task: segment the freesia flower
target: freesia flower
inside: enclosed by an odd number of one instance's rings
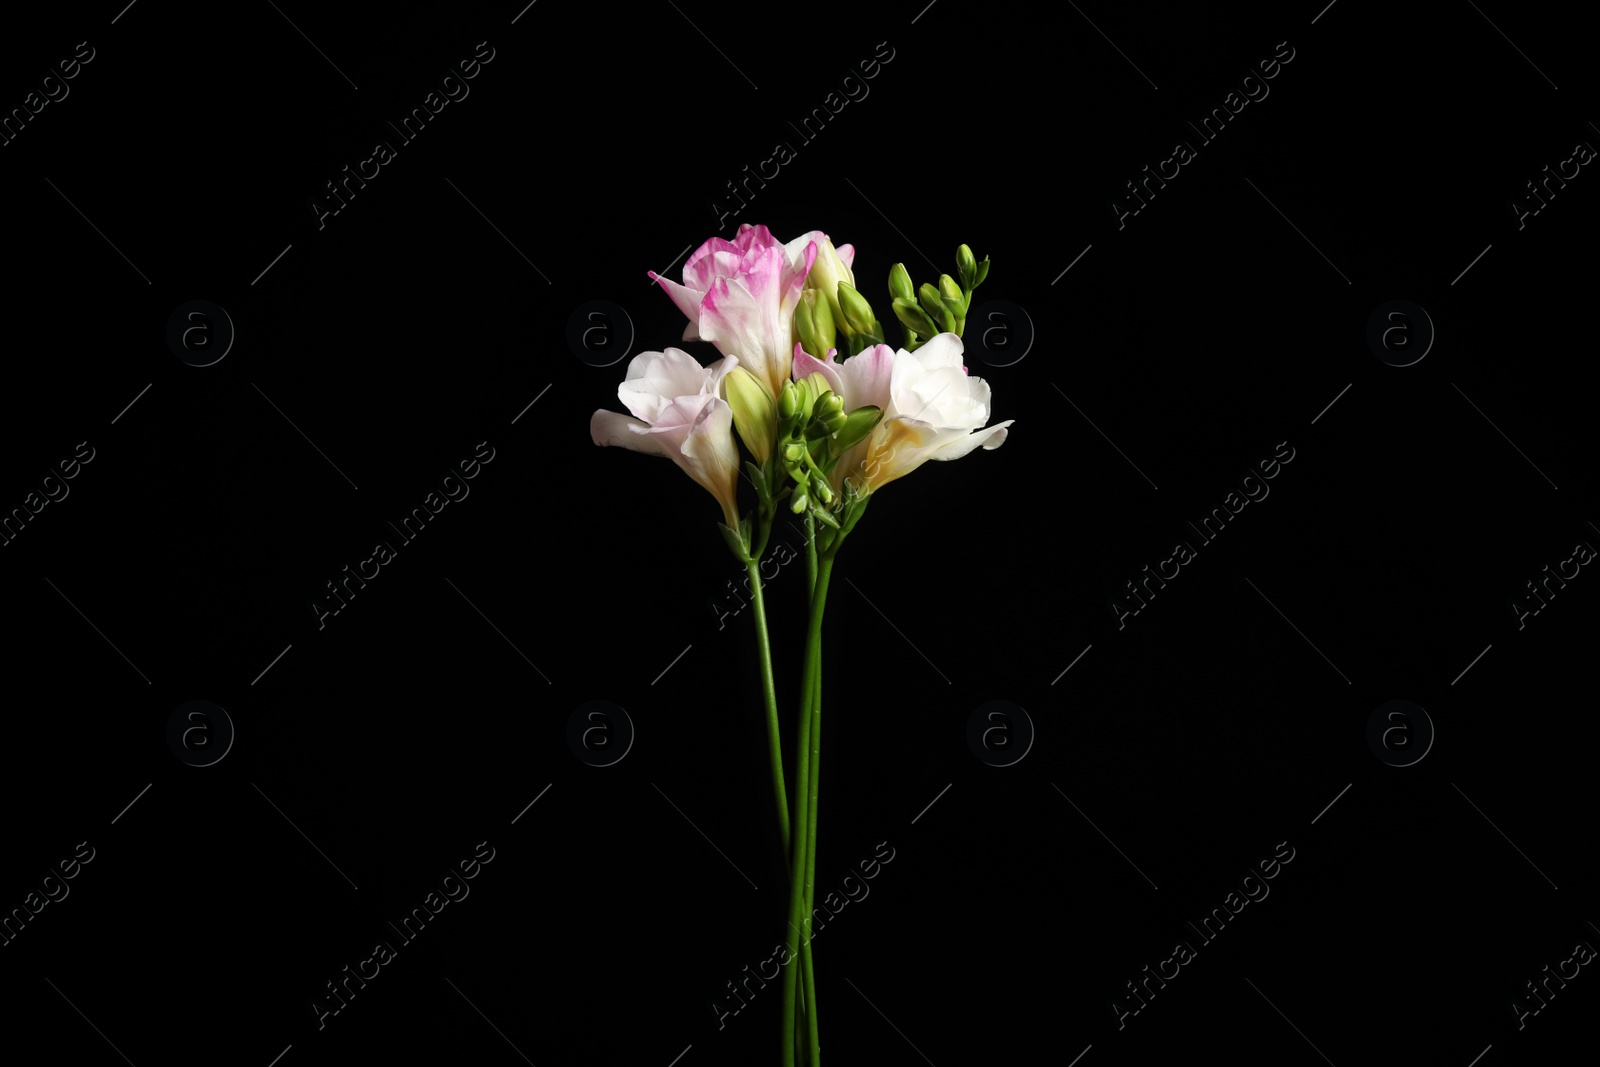
[[[663,352],[642,352],[630,361],[625,381],[618,388],[618,396],[634,417],[599,409],[591,417],[591,436],[597,446],[618,446],[670,459],[719,500],[727,526],[739,528],[737,503],[738,453],[732,432],[732,410],[719,394],[723,377],[740,362],[731,355],[706,368],[685,351],[669,347]]]
[[[682,285],[649,271],[689,320],[682,339],[711,341],[723,355],[734,355],[775,397],[791,373],[795,307],[826,235],[815,230],[784,245],[763,225],[742,224],[733,242],[715,237],[709,239],[685,261]],[[835,255],[847,267],[853,260],[853,250],[847,245]]]
[[[830,350],[823,359],[814,358],[797,342],[793,357],[793,378],[799,381],[813,374],[821,374],[831,390],[842,398],[847,413],[868,405],[887,413],[890,400],[891,374],[896,355],[886,344],[873,346],[844,361],[834,361],[836,350]],[[866,440],[843,453],[828,479],[835,493],[842,492],[844,478],[859,468],[864,461],[871,439]]]
[[[963,343],[955,334],[943,332],[914,351],[891,352],[887,345],[874,346],[841,363],[817,360],[800,351],[794,357],[796,378],[819,372],[843,399],[847,412],[868,404],[882,408],[883,416],[866,441],[844,454],[834,471],[835,480],[847,475],[864,496],[920,467],[925,461],[958,459],[981,446],[988,451],[1001,446],[1014,419],[985,428],[989,416],[990,386],[981,378],[969,377],[962,362]]]

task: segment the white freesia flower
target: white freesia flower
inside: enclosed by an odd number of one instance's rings
[[[969,376],[962,362],[963,343],[955,334],[943,332],[912,352],[902,349],[887,358],[887,346],[874,346],[839,366],[838,385],[857,387],[843,394],[847,411],[869,403],[883,407],[883,417],[857,454],[844,456],[840,466],[864,496],[920,467],[926,460],[954,461],[979,447],[992,451],[1004,442],[1013,419],[986,428],[990,412],[990,388],[983,379]],[[844,373],[870,353],[873,359],[854,376]],[[884,380],[885,363],[888,370],[886,390]]]
[[[732,408],[719,396],[722,378],[739,363],[735,356],[727,356],[707,368],[683,350],[668,348],[663,352],[644,352],[630,360],[625,381],[619,387],[618,396],[634,417],[599,409],[591,417],[591,435],[596,445],[621,447],[669,458],[718,500],[726,523],[735,530],[740,526],[737,505],[738,452],[732,431]]]

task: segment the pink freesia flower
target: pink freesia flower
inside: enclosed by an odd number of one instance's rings
[[[719,394],[722,379],[739,361],[731,355],[706,368],[690,355],[674,347],[661,352],[643,352],[630,360],[625,381],[619,386],[618,396],[634,417],[599,409],[591,417],[591,435],[596,445],[621,447],[669,458],[719,500],[726,523],[737,530],[739,523],[737,504],[738,453],[732,431],[732,410]]]
[[[764,225],[742,224],[734,240],[711,237],[685,261],[682,285],[649,271],[689,320],[682,339],[711,341],[723,355],[732,355],[776,396],[791,372],[794,309],[826,235],[815,230],[785,244],[778,241]],[[847,245],[835,251],[847,269],[853,260],[854,249]]]

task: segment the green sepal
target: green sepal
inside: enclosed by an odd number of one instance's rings
[[[747,516],[740,520],[740,527],[737,531],[720,521],[717,525],[733,555],[740,563],[750,563],[749,543],[750,531],[750,518]]]

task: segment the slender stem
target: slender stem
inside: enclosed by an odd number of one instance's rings
[[[803,933],[806,920],[802,919],[796,934],[801,938],[798,959],[791,959],[791,965],[802,968],[802,980],[797,984],[794,1026],[794,1035],[797,1063],[806,1060],[806,1043],[809,1032],[807,1021],[808,1005],[814,1003],[814,988],[810,980],[810,960],[809,936]],[[804,674],[800,717],[803,721],[809,718],[809,710],[814,698],[814,659],[809,655],[809,639]],[[807,791],[807,785],[797,778],[796,787],[797,797]],[[786,872],[789,862],[786,856]]]
[[[804,857],[800,862],[803,878],[802,925],[813,916],[815,843],[819,776],[821,679],[822,667],[821,642],[825,602],[837,541],[819,555],[818,580],[812,603],[812,623],[807,646],[808,673],[810,678],[802,731],[809,746],[809,758],[806,776],[807,796],[805,803]],[[801,978],[804,984],[806,1011],[808,1062],[814,1067],[820,1063],[818,1008],[811,941],[815,931],[801,945]]]
[[[816,581],[817,563],[816,534],[816,523],[808,508],[806,516],[807,563],[808,585],[808,600],[814,593]]]
[[[751,584],[764,698],[766,706],[769,755],[780,834],[786,862],[792,846],[789,808],[784,777],[776,696],[761,576],[756,556],[746,566]]]
[[[822,681],[821,618],[819,611],[818,624],[810,653],[811,684],[811,763],[808,776],[810,786],[805,871],[805,915],[814,916],[815,860],[816,856],[820,747]],[[820,1040],[813,958],[809,937],[802,947],[804,992],[808,1008],[806,1015],[810,1067],[820,1067]],[[825,593],[833,557],[831,551],[823,560],[819,582]]]
[[[808,948],[794,943],[800,931],[808,896],[805,875],[811,785],[810,772],[812,752],[811,735],[814,717],[811,711],[814,689],[813,670],[807,670],[808,686],[801,708],[796,771],[796,808],[793,822],[789,929],[786,933],[790,946],[803,964]],[[816,585],[811,601],[811,615],[807,654],[808,662],[814,663],[813,654],[820,644],[821,625],[829,573],[832,565],[832,553],[825,553],[819,559]],[[790,967],[785,970],[783,1001],[783,1067],[794,1067],[792,1043],[800,968]],[[814,997],[807,997],[808,1014],[814,1014],[816,1007]]]

